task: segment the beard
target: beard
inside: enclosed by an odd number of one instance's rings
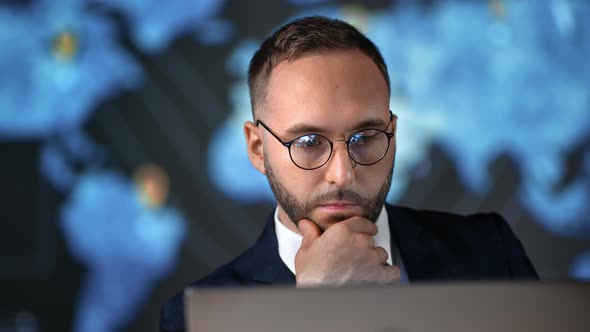
[[[394,170],[395,156],[390,170],[384,182],[375,196],[371,197],[366,197],[352,190],[346,189],[334,189],[329,191],[317,193],[312,193],[307,201],[303,202],[297,200],[293,194],[279,181],[272,169],[265,151],[264,162],[267,178],[278,203],[283,209],[289,218],[298,226],[299,220],[306,219],[312,220],[322,231],[325,231],[325,226],[317,221],[310,218],[313,210],[321,205],[333,200],[344,200],[352,202],[359,205],[363,211],[361,217],[369,220],[374,223],[381,212],[391,185],[393,170]],[[331,218],[337,221],[343,221],[354,216],[340,213],[331,214]]]

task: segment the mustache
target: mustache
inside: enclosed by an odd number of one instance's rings
[[[351,190],[345,189],[338,189],[327,192],[319,194],[315,197],[314,196],[308,204],[311,208],[312,207],[318,206],[334,200],[344,200],[352,202],[356,204],[363,205],[366,203],[367,199],[356,192]]]

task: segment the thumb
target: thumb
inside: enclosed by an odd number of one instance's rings
[[[303,219],[299,222],[298,226],[301,232],[302,232],[303,238],[301,246],[304,247],[310,245],[312,241],[319,237],[321,235],[321,231],[315,223],[307,219]]]
[[[389,277],[388,283],[390,284],[394,284],[400,281],[401,277],[401,271],[399,267],[394,265],[392,266],[389,265],[385,267],[388,269],[388,275],[389,273],[388,279]]]

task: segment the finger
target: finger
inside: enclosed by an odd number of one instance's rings
[[[373,249],[375,246],[375,242],[372,236],[366,235],[368,234],[358,233],[352,233],[352,237],[351,241],[355,247],[359,248],[360,249]]]
[[[315,223],[307,219],[303,219],[299,222],[298,226],[301,231],[303,235],[302,244],[301,242],[301,247],[306,247],[310,245],[313,241],[321,235],[321,231],[319,227]]]
[[[378,258],[378,262],[382,264],[386,264],[389,257],[389,256],[387,252],[383,247],[377,246],[378,247],[374,247],[373,249],[376,254]]]
[[[386,272],[387,270],[388,279],[390,282],[390,284],[396,283],[400,281],[401,277],[401,271],[398,266],[392,265],[394,266],[385,266]]]
[[[367,234],[367,241],[366,239],[369,248],[374,248],[375,246],[375,242],[372,236],[368,236]]]
[[[355,232],[362,233],[372,236],[376,235],[378,230],[376,224],[364,218],[360,217],[354,217],[341,222],[348,226],[351,231]]]

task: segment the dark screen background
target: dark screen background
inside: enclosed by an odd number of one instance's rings
[[[38,331],[63,331],[71,329],[80,304],[81,291],[92,272],[83,259],[73,253],[59,220],[72,191],[60,189],[45,173],[41,155],[48,143],[54,143],[68,157],[66,162],[77,175],[96,167],[117,171],[132,180],[143,164],[157,164],[168,177],[170,191],[165,203],[183,215],[184,236],[170,271],[144,293],[124,326],[131,331],[157,331],[160,305],[187,284],[203,276],[240,253],[255,241],[274,205],[272,200],[241,201],[235,199],[212,180],[211,173],[223,173],[210,164],[211,139],[236,108],[230,97],[230,91],[240,78],[228,71],[228,59],[245,40],[261,41],[276,27],[290,18],[305,12],[324,11],[321,6],[346,6],[356,14],[379,11],[394,12],[403,6],[396,1],[365,1],[362,5],[345,1],[308,1],[306,5],[284,1],[234,1],[221,4],[215,17],[232,26],[222,41],[210,42],[195,39],[192,33],[179,32],[168,45],[154,52],[148,52],[136,43],[129,23],[123,14],[99,1],[89,7],[102,12],[119,32],[115,40],[134,60],[144,74],[136,87],[96,99],[79,127],[102,153],[97,163],[92,157],[81,157],[68,151],[68,140],[58,131],[48,134],[17,137],[6,131],[0,141],[0,217],[2,228],[0,235],[0,330],[17,331],[16,326],[33,328]],[[491,184],[485,192],[476,192],[467,185],[455,158],[445,143],[433,140],[431,144],[422,145],[425,158],[401,174],[407,182],[393,203],[422,209],[441,210],[464,214],[491,211],[501,212],[520,239],[543,280],[571,278],[575,259],[590,249],[587,210],[563,211],[579,222],[566,231],[548,229],[521,199],[521,191],[528,178],[521,161],[507,149],[501,150],[485,165]],[[588,184],[587,162],[590,151],[590,136],[587,130],[561,150],[560,160],[562,172],[552,188],[556,197],[577,182]],[[417,3],[418,11],[427,13],[441,10],[439,1],[422,1]],[[28,3],[0,2],[0,8],[25,12],[30,8]],[[588,123],[589,103],[587,98],[578,117],[578,123]],[[577,27],[587,33],[581,35],[580,50],[588,46],[589,30]],[[513,120],[525,132],[530,123],[515,116]],[[509,2],[491,1],[490,7],[501,3],[510,12]],[[0,118],[8,124],[15,115],[9,114]],[[13,84],[3,79],[0,91]],[[495,129],[503,124],[489,123],[490,131]],[[535,25],[545,19],[540,13]],[[94,78],[86,75],[84,82],[91,82]],[[400,130],[404,130],[403,119],[400,115]],[[478,145],[478,136],[473,136],[473,144]],[[569,112],[566,107],[553,112]],[[573,77],[586,75],[582,70]],[[0,105],[6,109],[12,106],[6,103]],[[539,142],[538,151],[543,149],[543,142]],[[65,116],[57,122],[68,122]]]

